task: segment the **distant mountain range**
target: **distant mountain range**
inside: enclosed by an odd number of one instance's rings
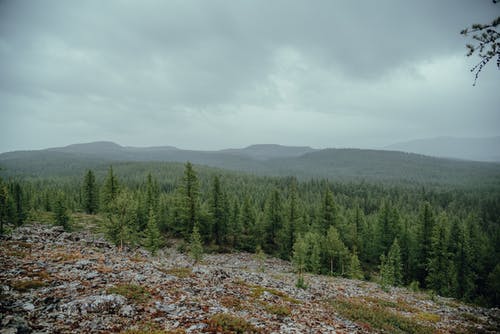
[[[475,138],[466,138],[444,137],[430,138],[397,143],[386,147],[383,149],[401,151],[421,154],[438,157],[444,157],[478,161],[493,161],[500,162],[500,136],[495,137]]]
[[[139,164],[189,161],[196,164],[261,175],[276,176],[295,176],[302,179],[325,178],[340,180],[358,180],[445,184],[500,184],[500,164],[494,163],[467,161],[431,157],[417,154],[383,150],[343,149],[327,149],[319,150],[308,147],[295,147],[276,145],[254,145],[240,149],[230,149],[215,151],[206,151],[184,150],[169,146],[159,147],[124,147],[112,142],[95,142],[42,150],[9,152],[0,154],[0,177],[51,175],[56,176],[82,174],[86,168],[104,168],[111,164],[135,163]]]

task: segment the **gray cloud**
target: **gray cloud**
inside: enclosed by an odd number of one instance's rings
[[[491,63],[481,76],[478,87],[471,87],[473,77],[468,71],[475,59],[466,59],[464,44],[468,41],[458,34],[462,28],[475,22],[486,22],[499,13],[500,6],[487,1],[402,2],[393,0],[373,2],[355,1],[153,1],[45,1],[0,1],[0,151],[27,148],[37,148],[86,141],[106,139],[129,145],[175,145],[182,147],[209,149],[268,142],[308,145],[319,147],[346,146],[374,147],[401,140],[440,135],[473,136],[500,134],[499,75]]]

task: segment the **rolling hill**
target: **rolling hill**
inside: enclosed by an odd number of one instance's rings
[[[415,153],[438,157],[444,157],[468,160],[483,161],[491,161],[500,162],[500,136],[495,137],[475,138],[462,138],[446,137],[430,138],[397,143],[386,147],[385,149]]]
[[[66,175],[81,174],[86,168],[102,168],[111,164],[126,163],[184,162],[189,161],[196,164],[261,175],[276,176],[296,176],[301,179],[324,178],[335,180],[356,180],[443,184],[483,184],[493,186],[500,186],[500,164],[494,163],[467,161],[432,157],[416,154],[393,151],[354,149],[330,149],[316,150],[309,147],[292,147],[276,145],[255,145],[240,149],[231,149],[216,151],[206,151],[184,150],[169,146],[140,148],[134,147],[126,147],[110,142],[96,142],[84,144],[77,144],[64,147],[33,151],[19,151],[0,154],[0,175],[8,176]]]

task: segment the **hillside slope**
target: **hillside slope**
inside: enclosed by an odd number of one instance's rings
[[[53,175],[78,175],[88,168],[101,168],[122,162],[144,163],[149,162],[186,162],[231,170],[271,176],[296,176],[303,179],[318,178],[328,178],[334,180],[359,180],[443,184],[500,186],[500,163],[493,163],[466,161],[430,157],[417,154],[389,151],[353,149],[330,149],[316,150],[306,147],[288,147],[276,145],[256,145],[241,149],[234,149],[218,151],[202,151],[182,150],[172,147],[130,148],[107,142],[80,144],[44,150],[11,152],[0,154],[0,176]]]
[[[296,278],[289,263],[268,257],[261,263],[251,254],[243,253],[208,255],[201,264],[193,265],[190,259],[170,247],[154,258],[145,251],[119,251],[101,238],[86,231],[69,233],[47,225],[34,224],[19,228],[0,243],[0,279],[1,289],[0,308],[4,330],[12,332],[44,332],[103,333],[110,332],[135,333],[159,330],[187,333],[245,332],[254,333],[321,333],[344,333],[409,332],[416,333],[449,332],[494,333],[499,331],[500,311],[466,305],[451,299],[435,297],[398,288],[384,292],[375,283],[313,275],[306,275],[307,290],[295,287]]]
[[[465,138],[443,137],[421,139],[398,143],[388,146],[384,149],[416,153],[421,154],[438,157],[446,157],[460,159],[480,161],[491,161],[500,162],[500,136],[495,137],[479,138]]]

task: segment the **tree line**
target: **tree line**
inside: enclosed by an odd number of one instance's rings
[[[385,286],[409,285],[432,290],[441,295],[492,305],[499,305],[500,283],[500,202],[498,193],[490,189],[467,191],[463,189],[431,190],[420,187],[387,186],[362,182],[354,183],[334,183],[324,180],[314,180],[299,182],[294,178],[271,178],[215,173],[200,178],[190,162],[184,166],[183,176],[174,181],[160,182],[149,173],[140,183],[128,181],[126,176],[119,178],[111,166],[105,177],[99,182],[92,170],[88,170],[80,181],[61,184],[40,180],[1,182],[0,196],[2,232],[6,222],[20,226],[34,210],[53,211],[56,223],[69,227],[69,212],[83,211],[92,215],[97,214],[105,218],[107,237],[119,247],[134,247],[140,244],[155,253],[169,237],[183,238],[187,244],[198,239],[198,250],[201,243],[205,251],[238,251],[257,252],[261,249],[267,254],[292,261],[298,273],[299,285],[305,285],[303,273],[329,274],[359,279],[375,279]]]

